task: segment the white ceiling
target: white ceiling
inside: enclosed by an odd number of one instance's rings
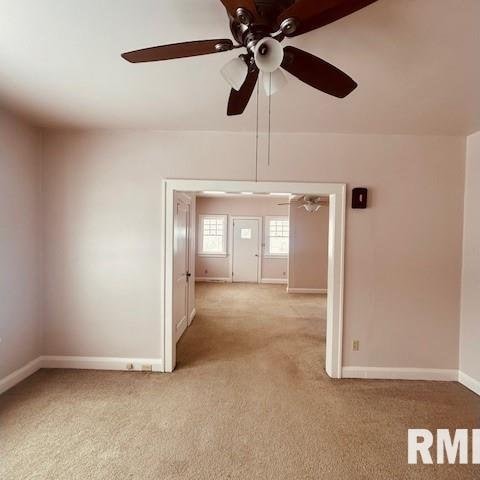
[[[255,128],[255,106],[253,100],[242,117],[226,118],[226,104],[229,90],[219,73],[220,68],[239,51],[175,61],[133,65],[121,59],[120,52],[165,43],[230,36],[226,14],[219,0],[0,0],[0,101],[26,115],[42,126],[148,128],[171,130],[215,130],[250,131]],[[375,4],[321,29],[287,42],[316,54],[349,73],[359,84],[359,88],[342,101],[316,91],[289,76],[289,86],[272,99],[272,127],[274,131],[440,134],[467,134],[480,129],[480,0],[380,0]],[[261,114],[265,114],[266,102],[262,95]]]

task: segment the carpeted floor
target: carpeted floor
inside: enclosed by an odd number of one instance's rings
[[[479,428],[480,398],[457,383],[387,381],[331,380],[324,373],[325,296],[287,295],[283,286],[258,285],[198,284],[198,316],[178,344],[178,370],[173,374],[48,370],[42,370],[0,397],[0,476],[2,480],[45,479],[77,480],[261,479],[282,480],[469,479],[480,478],[480,466],[407,466],[407,428]]]

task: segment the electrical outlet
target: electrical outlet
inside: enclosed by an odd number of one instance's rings
[[[353,343],[353,351],[359,351],[360,347],[360,343],[359,340],[354,340]]]
[[[129,370],[134,370],[134,366],[133,363],[129,363],[126,365],[126,369]]]
[[[151,373],[152,369],[152,365],[150,364],[144,364],[141,366],[141,370],[144,371],[150,371]]]

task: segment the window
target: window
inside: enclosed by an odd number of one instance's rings
[[[226,247],[227,215],[199,215],[199,255],[224,256],[227,254]]]
[[[289,250],[289,221],[287,217],[266,217],[265,228],[266,252],[266,256],[288,256]]]
[[[249,228],[242,228],[241,231],[241,239],[251,239],[252,237],[252,230]]]

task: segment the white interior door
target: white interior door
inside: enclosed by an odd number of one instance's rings
[[[233,282],[247,282],[258,283],[259,279],[258,275],[260,256],[259,233],[260,235],[260,223],[258,219],[233,219],[233,240],[232,253],[233,257],[232,266],[232,278]]]
[[[174,232],[174,247],[173,284],[173,322],[175,335],[177,341],[183,334],[188,324],[188,307],[189,275],[189,228],[190,206],[186,200],[179,196],[175,201]]]

